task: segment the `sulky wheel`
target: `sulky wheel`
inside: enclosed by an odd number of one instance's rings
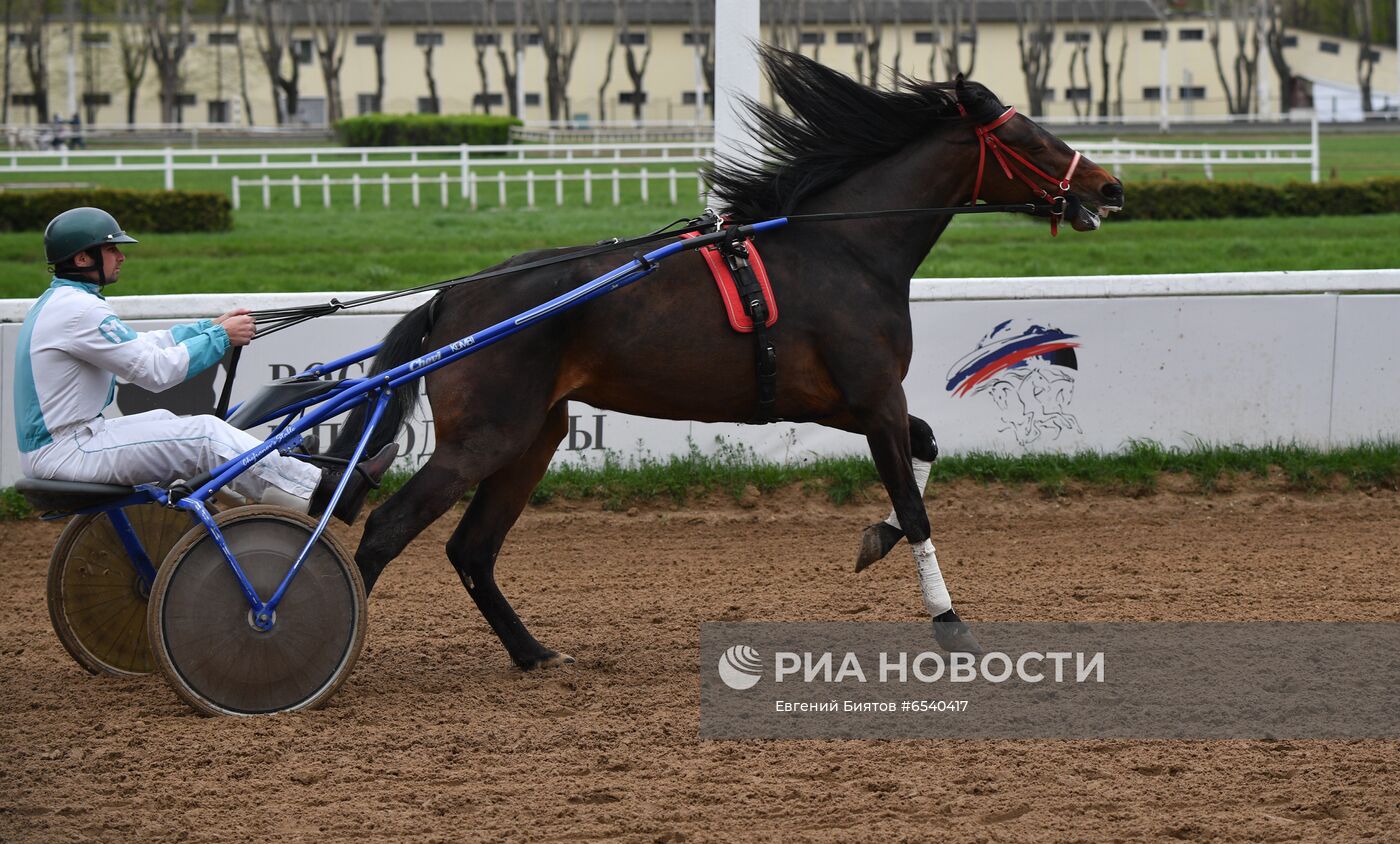
[[[75,516],[62,532],[51,558],[48,577],[47,598],[52,624],[62,644],[79,664],[90,672],[126,676],[152,673],[156,667],[150,650],[146,622],[149,586],[139,575],[106,512]],[[153,566],[158,566],[172,547],[190,528],[195,520],[184,510],[174,510],[152,503],[123,509]]]
[[[349,675],[363,643],[367,601],[360,576],[337,540],[323,533],[276,608],[272,626],[265,631],[255,627],[249,603],[223,555],[201,525],[186,533],[163,563],[152,590],[148,626],[154,657],[172,688],[195,709],[206,714],[254,715],[317,707],[329,699]],[[285,509],[253,504],[222,512],[215,519],[236,560],[261,599],[269,600],[316,527],[314,519]]]

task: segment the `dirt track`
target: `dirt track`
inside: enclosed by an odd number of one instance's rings
[[[835,509],[793,491],[746,508],[732,504],[605,514],[594,504],[529,511],[501,556],[501,584],[541,641],[577,656],[577,668],[526,675],[513,668],[439,552],[456,519],[443,518],[387,572],[373,595],[367,644],[352,678],[325,711],[251,720],[201,718],[188,711],[158,677],[119,681],[88,676],[71,661],[50,630],[43,595],[44,571],[58,525],[0,523],[6,563],[0,571],[9,610],[0,628],[0,841],[290,838],[323,841],[370,837],[421,840],[622,838],[671,841],[723,838],[1011,840],[1397,840],[1400,828],[1400,742],[698,742],[697,627],[704,620],[911,620],[919,617],[917,587],[906,549],[857,577],[850,570],[859,529],[884,511],[878,501]],[[960,610],[969,620],[1400,620],[1400,493],[1293,496],[1262,489],[1205,497],[1165,493],[1139,500],[1097,496],[1045,502],[1033,493],[967,485],[943,490],[931,505],[939,551]]]

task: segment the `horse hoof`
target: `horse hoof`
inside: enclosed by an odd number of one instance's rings
[[[882,521],[869,526],[862,532],[861,543],[854,571],[859,572],[886,556],[904,535],[902,530]]]
[[[954,610],[951,609],[934,618],[933,623],[934,637],[939,646],[949,653],[968,653],[976,656],[985,652],[967,624],[960,619]]]
[[[575,664],[575,660],[571,655],[555,652],[549,652],[548,654],[523,662],[520,666],[523,670],[528,671],[561,667]]]

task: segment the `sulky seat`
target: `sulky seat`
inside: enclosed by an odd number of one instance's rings
[[[128,497],[136,493],[132,486],[108,484],[22,478],[15,482],[15,489],[22,494],[32,507],[41,512],[58,511],[73,511],[96,507]]]

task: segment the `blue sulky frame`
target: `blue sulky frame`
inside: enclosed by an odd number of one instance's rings
[[[410,361],[370,377],[342,380],[329,392],[268,413],[256,423],[283,418],[270,437],[255,448],[215,468],[173,491],[152,485],[139,485],[132,496],[75,513],[106,512],[147,591],[155,583],[155,566],[142,546],[122,508],[151,502],[190,511],[207,530],[232,570],[251,608],[253,623],[258,629],[269,630],[274,624],[275,610],[312,549],[323,534],[353,472],[345,471],[310,538],[272,595],[265,602],[250,583],[205,503],[232,479],[275,450],[289,450],[301,442],[301,435],[324,421],[367,403],[372,405],[369,418],[347,465],[357,465],[395,389],[550,317],[579,306],[650,275],[665,258],[735,237],[743,237],[787,225],[787,217],[731,228],[664,245],[551,300]],[[381,347],[377,345],[302,372],[298,377],[319,377],[373,356]]]

